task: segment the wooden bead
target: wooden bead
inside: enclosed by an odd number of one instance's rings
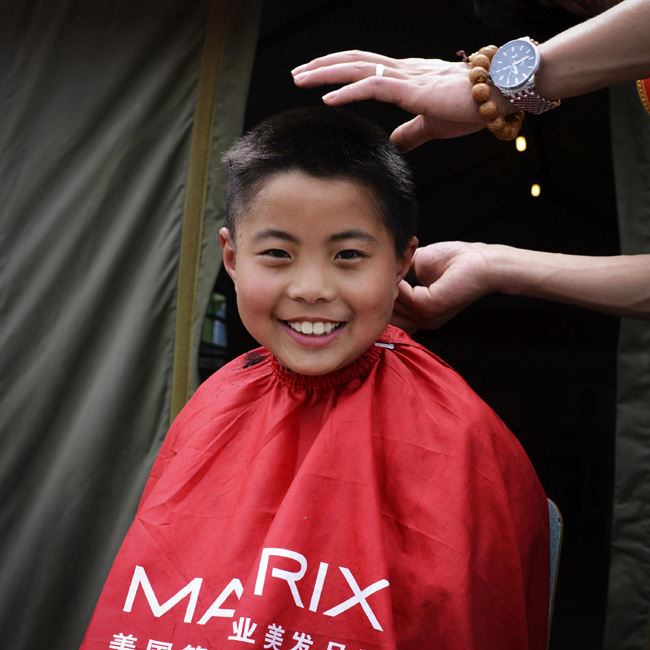
[[[500,115],[495,116],[497,117],[487,120],[487,127],[490,132],[494,133],[503,129],[506,125],[506,120]]]
[[[513,126],[506,123],[506,127],[501,130],[493,133],[497,139],[508,141],[514,139],[518,135],[519,129]]]
[[[469,79],[473,85],[471,91],[472,99],[478,103],[479,114],[487,120],[487,127],[499,140],[512,140],[519,134],[524,117],[524,113],[521,109],[506,118],[500,115],[498,106],[495,101],[489,100],[490,95],[489,76],[488,72],[492,58],[498,50],[497,46],[491,45],[482,48],[468,57],[471,69]]]
[[[477,54],[470,57],[470,65],[473,67],[481,67],[489,71],[490,63],[490,59],[483,54]]]
[[[482,103],[488,99],[490,95],[490,88],[487,84],[483,83],[478,83],[473,86],[471,90],[471,95],[474,100],[478,103]]]
[[[477,52],[486,56],[491,60],[498,50],[499,49],[497,46],[493,45],[488,46],[483,47]]]
[[[491,101],[486,101],[479,106],[479,114],[486,119],[492,119],[498,115],[498,107],[495,101],[489,100]]]
[[[524,118],[524,113],[520,108],[517,112],[509,116],[507,119],[508,122],[514,124],[518,124],[520,127],[523,122]]]
[[[488,81],[489,77],[488,73],[486,69],[481,67],[476,67],[471,70],[469,75],[470,81],[474,84],[481,83],[485,83]]]

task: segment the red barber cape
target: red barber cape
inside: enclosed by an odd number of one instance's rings
[[[173,424],[148,480],[136,517],[110,573],[82,646],[83,650],[255,650],[375,650],[382,649],[491,650],[544,649],[548,614],[549,558],[547,501],[531,464],[514,436],[453,370],[398,329],[389,327],[380,341],[353,364],[330,375],[309,377],[291,374],[262,348],[236,359],[205,382]]]

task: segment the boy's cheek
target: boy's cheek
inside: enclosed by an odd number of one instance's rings
[[[270,297],[271,289],[268,285],[262,282],[256,282],[252,283],[248,281],[244,274],[240,274],[239,282],[235,283],[240,310],[250,314],[254,314],[259,315],[263,313],[270,312],[272,308],[272,301]]]

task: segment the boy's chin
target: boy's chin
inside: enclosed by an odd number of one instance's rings
[[[360,357],[357,356],[351,359],[343,359],[338,361],[330,360],[323,361],[319,360],[313,360],[301,361],[276,355],[274,355],[282,367],[286,370],[297,375],[318,377],[330,374],[339,371],[353,363]]]
[[[297,364],[299,365],[292,364],[290,365],[284,362],[281,358],[276,357],[283,369],[293,374],[305,376],[311,376],[315,377],[322,376],[335,372],[348,364],[346,364],[340,368],[338,367],[330,367],[332,368],[324,367],[313,367],[312,364]]]

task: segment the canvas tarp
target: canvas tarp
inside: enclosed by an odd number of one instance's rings
[[[173,414],[189,393],[201,322],[220,261],[216,232],[223,217],[225,172],[219,169],[220,154],[240,130],[261,10],[261,0],[136,0],[132,2],[65,0],[0,0],[0,647],[16,650],[68,650],[78,647],[109,568],[136,509],[142,488]]]
[[[618,369],[617,421],[611,559],[605,645],[606,650],[641,650],[650,646],[650,322],[622,319],[620,331]],[[643,108],[633,84],[625,84],[611,89],[612,138],[622,254],[650,254],[650,118]]]

